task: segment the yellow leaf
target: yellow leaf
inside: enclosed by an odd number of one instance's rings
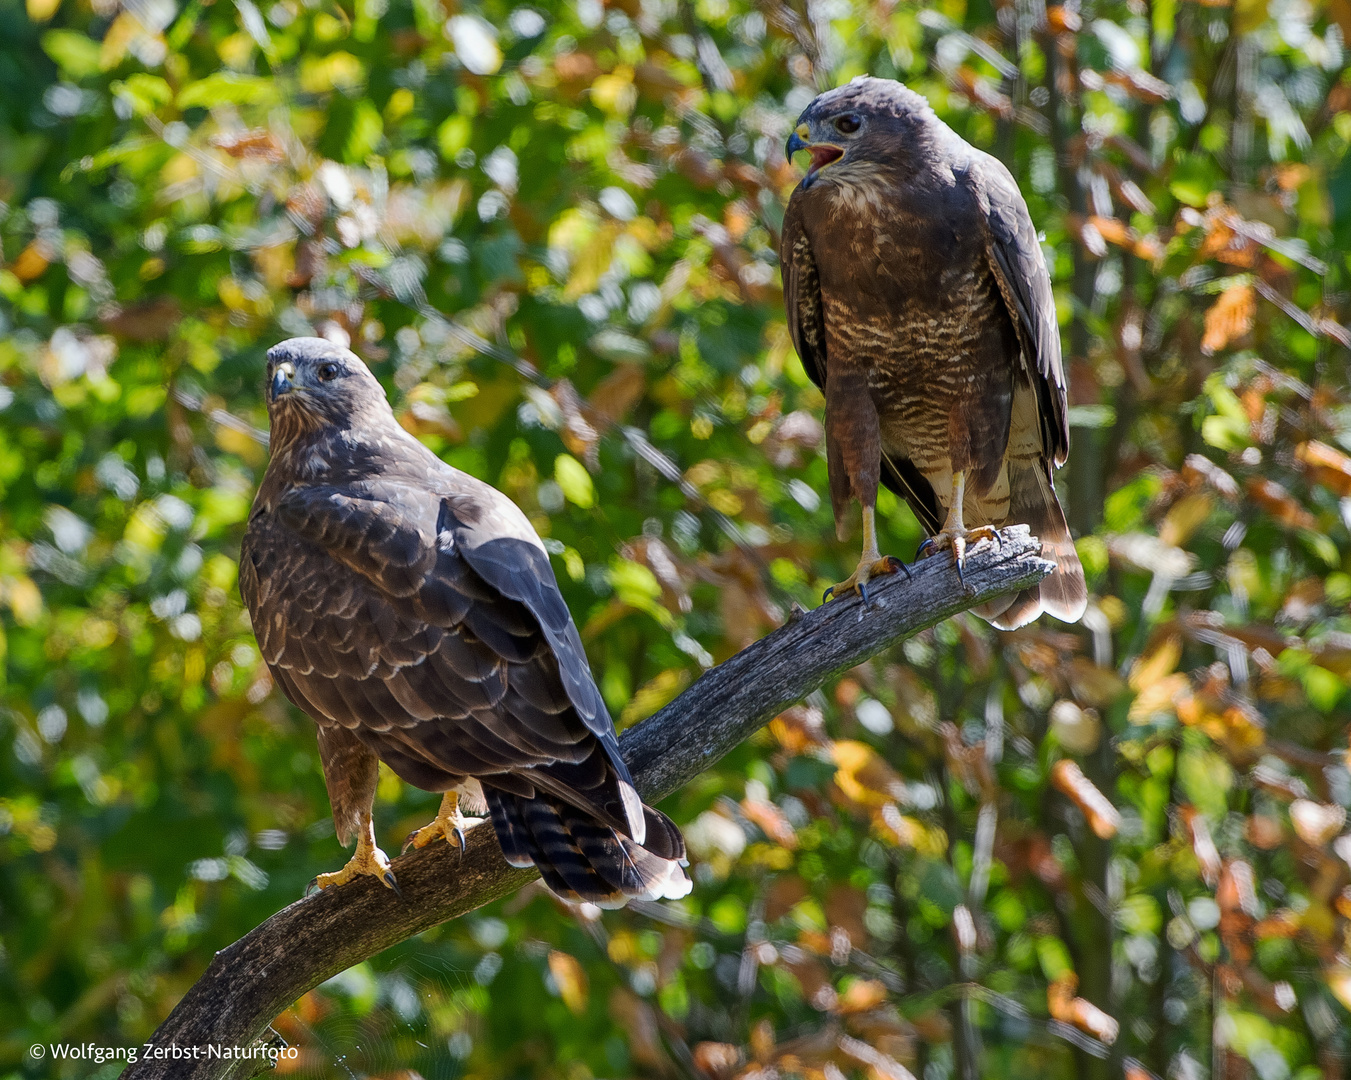
[[[661,672],[638,689],[622,711],[619,726],[624,727],[652,715],[675,698],[690,681],[690,672],[682,668],[672,668]]]
[[[571,955],[554,949],[548,956],[549,969],[560,996],[569,1010],[575,1015],[581,1016],[585,1011],[589,995],[589,989],[587,977],[580,963]]]

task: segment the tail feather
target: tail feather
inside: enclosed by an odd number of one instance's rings
[[[1056,569],[1037,585],[975,608],[974,612],[1000,629],[1011,630],[1030,622],[1044,612],[1066,622],[1077,622],[1086,610],[1087,592],[1083,570],[1045,463],[1025,463],[1010,458],[1008,465],[1010,505],[1006,524],[1025,524],[1041,542],[1043,557],[1056,563]]]
[[[632,898],[676,898],[686,895],[692,886],[684,871],[684,844],[676,825],[653,808],[642,806],[646,840],[640,845],[588,813],[543,793],[529,799],[484,786],[494,827],[507,861],[515,866],[536,865],[547,886],[559,897],[574,902],[590,902],[605,906],[620,906]]]

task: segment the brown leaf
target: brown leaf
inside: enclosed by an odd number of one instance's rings
[[[210,140],[211,145],[238,159],[250,159],[279,162],[285,159],[285,150],[280,140],[272,133],[266,129],[259,128],[234,133],[214,135]]]
[[[1251,331],[1256,311],[1255,292],[1250,284],[1231,285],[1223,291],[1205,315],[1205,328],[1201,346],[1203,354],[1211,355]]]
[[[732,1076],[741,1062],[740,1050],[734,1045],[726,1043],[700,1042],[692,1050],[692,1057],[696,1068],[713,1080],[725,1080]]]
[[[613,423],[621,422],[632,407],[642,396],[646,387],[645,373],[641,366],[631,363],[616,364],[615,369],[593,388],[590,398],[591,408],[600,416]]]
[[[1316,519],[1279,483],[1260,476],[1252,476],[1245,482],[1245,489],[1249,497],[1276,520],[1287,527],[1314,530],[1316,526]]]
[[[130,341],[145,343],[166,340],[177,326],[181,318],[181,311],[176,299],[166,296],[159,296],[123,307],[100,318],[101,325],[115,336]]]

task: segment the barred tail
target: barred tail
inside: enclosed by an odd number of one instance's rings
[[[646,834],[640,845],[586,812],[541,792],[531,799],[483,785],[496,834],[506,860],[515,867],[537,866],[546,885],[559,897],[572,902],[590,902],[607,907],[622,906],[629,899],[681,898],[693,888],[683,869],[686,847],[678,829],[663,813],[643,805]]]
[[[1026,463],[1010,458],[1008,464],[1010,503],[1006,524],[1025,524],[1041,542],[1043,557],[1056,563],[1056,569],[1038,584],[1011,596],[1000,598],[972,609],[999,629],[1011,630],[1026,624],[1045,612],[1065,622],[1077,622],[1086,610],[1087,594],[1084,573],[1044,462]]]

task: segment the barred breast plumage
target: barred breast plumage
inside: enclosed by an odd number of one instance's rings
[[[1050,476],[1067,455],[1066,392],[1049,277],[1021,195],[1004,166],[964,142],[936,118],[921,97],[887,80],[863,79],[824,95],[809,107],[794,139],[813,154],[813,167],[790,200],[783,236],[785,295],[793,338],[809,375],[824,389],[832,503],[839,522],[853,497],[864,505],[866,546],[879,481],[905,498],[931,536],[950,539],[960,562],[964,537],[986,526],[1029,524],[1058,568],[1042,585],[978,611],[1002,628],[1020,625],[1045,610],[1072,622],[1087,602],[1083,576]],[[866,581],[873,545],[850,583]]]

